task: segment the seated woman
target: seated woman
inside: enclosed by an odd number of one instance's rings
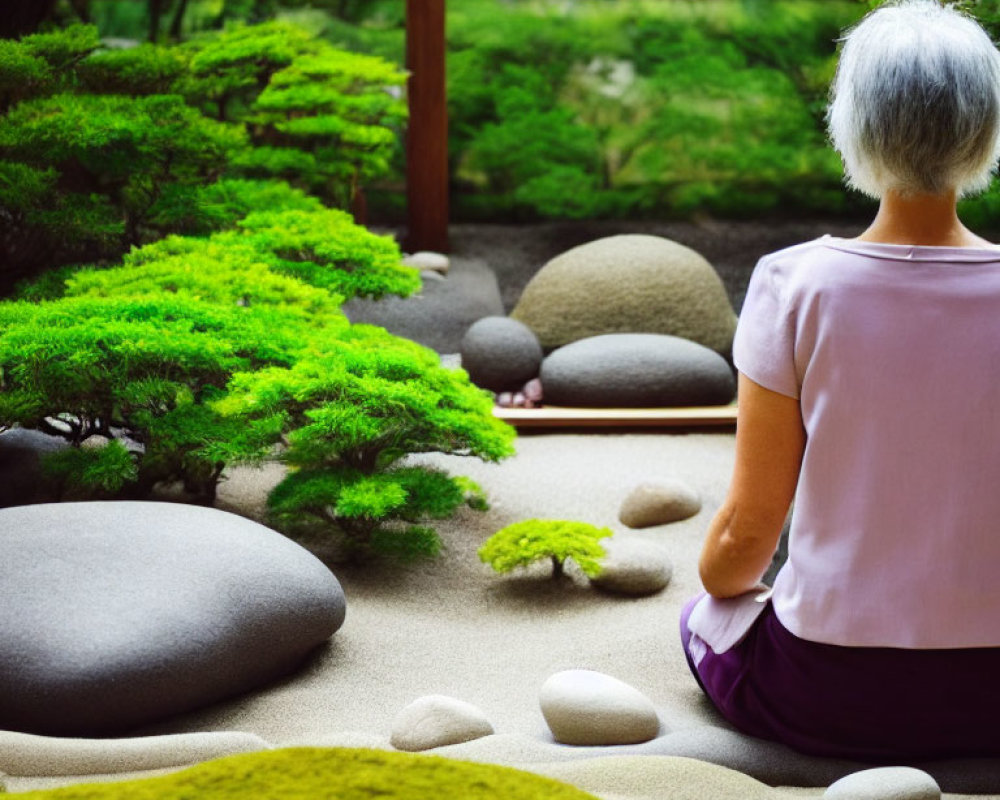
[[[1000,55],[975,21],[929,0],[912,0],[882,7],[868,15],[845,38],[828,114],[830,132],[852,186],[881,200],[877,218],[858,239],[822,238],[763,257],[752,276],[734,344],[734,361],[740,373],[735,469],[728,495],[710,526],[699,566],[706,594],[688,604],[682,617],[682,636],[693,672],[722,715],[740,730],[815,754],[878,761],[1000,754],[1000,691],[994,685],[1000,672],[1000,250],[967,230],[956,216],[956,198],[986,186],[997,160],[1000,131]],[[759,585],[794,497],[787,559],[770,592]]]

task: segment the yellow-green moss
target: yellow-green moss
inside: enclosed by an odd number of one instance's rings
[[[51,798],[55,800],[101,800],[126,797],[130,800],[216,800],[220,798],[263,800],[423,800],[438,797],[468,800],[596,800],[593,796],[564,783],[506,767],[457,761],[438,757],[367,749],[317,748],[296,748],[233,756],[207,762],[167,776],[108,784],[86,784],[16,795],[20,798]]]

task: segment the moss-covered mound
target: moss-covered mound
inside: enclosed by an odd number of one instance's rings
[[[316,748],[296,748],[232,756],[212,761],[166,776],[111,784],[89,784],[18,794],[18,798],[57,798],[61,800],[90,800],[127,797],[131,800],[213,800],[217,798],[252,798],[256,800],[371,800],[421,800],[432,797],[458,797],[468,800],[594,800],[594,796],[557,781],[506,767],[462,762],[438,757],[366,749]]]

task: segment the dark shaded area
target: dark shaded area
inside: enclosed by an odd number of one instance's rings
[[[35,32],[41,23],[50,16],[56,5],[56,0],[4,0],[0,14],[0,38],[16,38]]]

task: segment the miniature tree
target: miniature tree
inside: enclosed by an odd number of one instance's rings
[[[526,566],[539,560],[550,558],[553,566],[552,578],[558,578],[563,574],[565,561],[572,558],[587,576],[594,577],[601,572],[600,559],[606,554],[599,540],[612,536],[610,528],[598,528],[589,524],[575,521],[531,519],[506,526],[488,539],[478,551],[480,559],[498,572],[506,573],[517,567]]]
[[[65,438],[73,447],[47,461],[47,467],[63,480],[69,497],[147,496],[158,481],[181,480],[201,502],[212,503],[224,463],[272,443],[280,430],[281,419],[273,416],[239,424],[216,413],[208,402],[222,395],[232,372],[278,363],[289,363],[298,346],[293,321],[275,309],[225,306],[160,293],[150,298],[70,298],[44,303],[0,303],[0,429],[15,425],[38,429]]]
[[[217,119],[248,123],[253,145],[237,158],[237,166],[246,174],[259,177],[280,177],[296,182],[343,208],[351,205],[361,181],[387,172],[406,113],[401,90],[407,76],[401,69],[380,58],[344,52],[288,23],[270,22],[262,25],[232,28],[213,37],[196,40],[183,47],[190,55],[190,77],[179,86],[187,98]]]
[[[405,73],[381,59],[345,53],[293,26],[272,22],[261,26],[240,28],[176,48],[148,45],[122,51],[102,50],[93,25],[0,42],[0,221],[0,295],[8,293],[16,281],[65,264],[112,262],[129,249],[172,233],[205,234],[245,215],[221,221],[204,201],[213,182],[239,174],[271,178],[286,176],[343,206],[352,200],[360,181],[385,171],[406,109],[401,99],[387,90],[402,85]]]
[[[20,103],[0,120],[0,182],[8,186],[0,201],[0,212],[12,222],[3,240],[8,271],[0,283],[67,262],[89,262],[114,258],[131,246],[182,229],[202,185],[218,177],[234,151],[246,145],[243,130],[209,120],[175,96],[156,95],[140,97],[62,94]]]
[[[268,86],[255,101],[250,119],[261,133],[256,137],[257,147],[247,152],[241,161],[245,168],[269,175],[297,177],[309,187],[342,208],[351,205],[363,181],[387,173],[406,115],[406,106],[401,97],[406,73],[380,58],[346,53],[324,43],[316,43],[314,54],[302,56],[273,76]]]
[[[268,224],[281,225],[281,213],[245,230],[226,231],[209,238],[171,237],[131,252],[120,268],[78,271],[66,278],[62,298],[53,302],[0,304],[0,428],[16,425],[44,430],[67,439],[73,448],[51,461],[72,496],[115,493],[146,497],[158,481],[182,480],[195,497],[211,503],[224,465],[264,458],[281,435],[289,414],[280,409],[242,421],[215,411],[234,373],[297,364],[304,354],[328,354],[349,326],[339,307],[343,295],[407,293],[420,283],[415,271],[400,266],[396,243],[353,224],[344,213],[320,210],[284,213],[298,216],[274,238]],[[286,273],[305,263],[315,286]],[[111,441],[101,447],[89,446],[95,435]],[[335,284],[342,294],[332,294],[328,287]],[[308,255],[314,262],[293,261]]]
[[[270,495],[269,505],[279,526],[293,533],[340,531],[354,554],[370,549],[404,555],[436,554],[441,544],[435,530],[419,523],[425,519],[447,517],[462,503],[481,509],[485,507],[480,491],[469,481],[405,459],[413,453],[434,452],[476,456],[492,462],[513,453],[514,429],[492,416],[492,396],[472,385],[463,371],[442,368],[435,352],[371,326],[353,325],[338,339],[327,343],[325,352],[286,369],[270,369],[234,376],[231,394],[215,406],[221,412],[254,421],[285,413],[288,448],[282,457],[294,470]]]

